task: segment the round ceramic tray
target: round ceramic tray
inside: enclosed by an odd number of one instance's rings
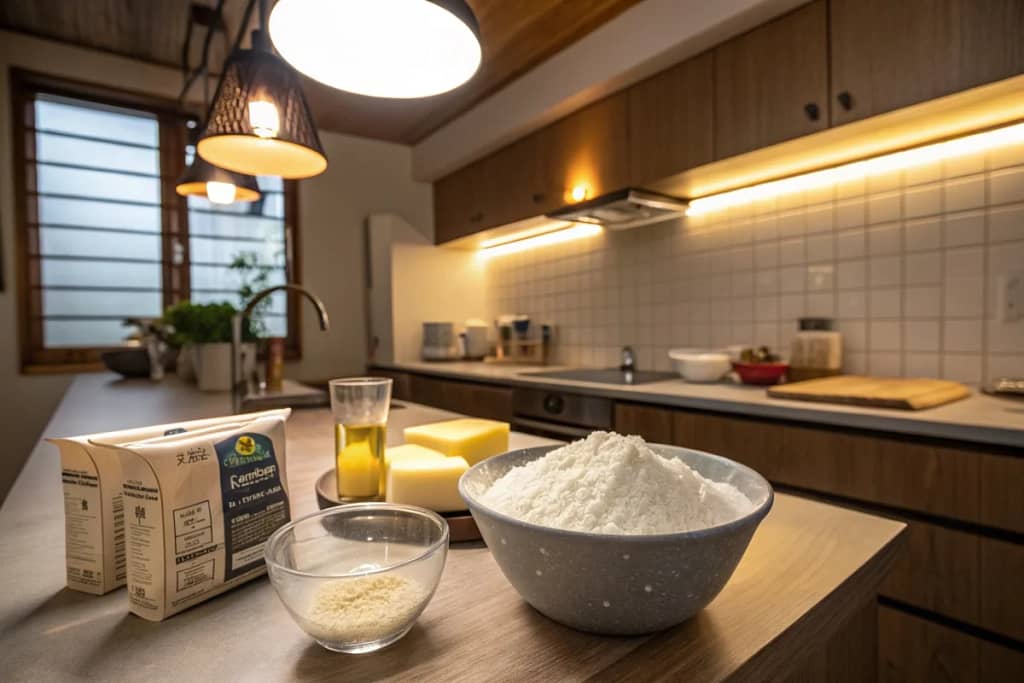
[[[468,510],[448,512],[438,513],[448,522],[451,542],[464,542],[481,540],[481,536],[474,519]],[[341,505],[347,503],[340,500],[337,493],[337,481],[335,470],[331,469],[325,472],[316,480],[316,493],[318,505],[320,509]]]

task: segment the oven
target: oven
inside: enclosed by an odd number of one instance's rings
[[[553,389],[514,388],[512,429],[521,432],[559,440],[568,441],[584,438],[593,431],[613,429],[613,401],[607,398],[577,394]]]

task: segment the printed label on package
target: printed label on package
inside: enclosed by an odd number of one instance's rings
[[[282,475],[272,440],[263,434],[245,433],[220,442],[215,445],[220,470],[226,558],[224,580],[230,580],[264,563],[262,548],[268,537],[277,529],[289,521],[290,516],[287,496],[281,482]]]

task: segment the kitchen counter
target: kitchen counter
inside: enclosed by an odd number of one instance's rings
[[[57,448],[40,441],[0,511],[0,670],[5,681],[104,680],[190,681],[195,680],[577,680],[593,677],[685,678],[689,680],[762,680],[780,676],[807,657],[823,656],[822,646],[848,619],[867,614],[860,622],[873,629],[873,595],[892,561],[904,524],[780,493],[731,581],[710,607],[684,625],[650,636],[631,638],[597,637],[562,627],[530,609],[503,577],[485,547],[453,547],[437,594],[409,635],[391,648],[365,657],[325,652],[295,626],[264,577],[157,624],[129,614],[124,589],[97,598],[64,588],[63,510]],[[170,378],[158,386],[143,380],[117,380],[111,375],[86,375],[75,379],[43,434],[61,436],[210,416],[223,412],[223,395],[205,395]],[[331,463],[333,444],[330,412],[319,409],[295,411],[288,424],[287,478],[295,517],[316,509],[313,482]],[[447,418],[453,414],[411,404],[398,404],[389,423],[389,444],[398,440],[403,426]],[[513,432],[512,446],[521,447],[551,442]],[[861,657],[872,671],[874,659]]]
[[[377,363],[379,368],[514,386],[548,388],[668,406],[829,425],[903,434],[941,438],[1020,448],[1024,446],[1024,400],[976,393],[968,398],[930,409],[910,411],[795,401],[768,397],[765,388],[726,382],[707,384],[688,383],[679,379],[636,385],[613,385],[529,376],[524,373],[561,369],[561,366],[525,366],[478,362],[411,362]]]

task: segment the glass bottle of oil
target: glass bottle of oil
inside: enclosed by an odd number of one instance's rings
[[[348,425],[337,423],[335,427],[335,442],[337,482],[339,497],[343,500],[362,500],[383,499],[385,491],[384,468],[384,454],[386,443],[386,424]]]

